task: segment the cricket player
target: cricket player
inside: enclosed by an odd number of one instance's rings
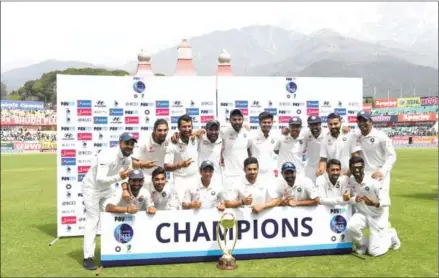
[[[302,132],[302,122],[301,118],[297,116],[293,116],[289,121],[289,135],[283,135],[276,145],[274,151],[278,156],[278,169],[281,169],[283,164],[287,162],[290,162],[294,164],[298,174],[304,174],[305,161],[304,158],[304,153],[306,149],[306,139],[304,136],[304,132]]]
[[[260,128],[256,131],[250,135],[250,155],[258,160],[259,163],[258,176],[261,180],[263,179],[267,181],[268,183],[273,182],[277,174],[277,157],[274,152],[274,148],[277,144],[280,138],[280,134],[276,136],[272,131],[273,122],[274,118],[272,114],[268,112],[263,112],[259,114],[259,124]]]
[[[341,170],[344,175],[349,175],[349,159],[353,156],[359,156],[361,148],[356,139],[355,133],[351,132],[341,133],[342,124],[340,115],[331,112],[328,116],[328,122],[329,134],[325,135],[321,143],[320,152],[320,157],[319,168],[317,172],[317,176],[323,175],[327,169],[327,161],[333,159],[339,160],[341,163]]]
[[[308,117],[307,121],[308,125],[308,129],[305,129],[304,133],[306,153],[305,172],[305,176],[311,179],[315,184],[317,170],[319,169],[320,153],[321,143],[323,139],[328,132],[326,129],[322,130],[322,119],[318,116],[313,115]]]
[[[350,179],[349,183],[353,188],[353,195],[349,202],[357,204],[357,211],[352,217],[348,223],[347,228],[347,232],[351,235],[356,246],[356,253],[363,254],[367,251],[372,256],[379,256],[385,254],[390,247],[395,250],[399,249],[401,244],[395,229],[388,227],[388,219],[385,214],[385,208],[390,206],[390,198],[382,183],[368,175],[364,173],[365,165],[365,161],[360,157],[352,157],[349,162],[352,175]],[[364,228],[369,228],[370,238],[364,237],[363,232]]]
[[[179,202],[177,192],[173,184],[168,182],[166,173],[164,168],[158,166],[151,174],[152,178],[152,182],[149,187],[149,193],[147,196],[146,200],[147,214],[155,214],[157,210],[178,210],[180,201]]]
[[[244,160],[244,167],[245,177],[241,179],[240,183],[236,184],[232,193],[227,195],[227,199],[225,203],[226,208],[236,208],[244,205],[251,208],[254,213],[258,213],[268,208],[277,206],[279,202],[273,194],[266,183],[258,179],[258,172],[259,164],[257,159],[253,157],[250,157]]]
[[[206,125],[206,133],[200,136],[199,139],[198,153],[199,157],[198,157],[200,165],[205,161],[209,161],[213,163],[214,167],[213,175],[212,179],[216,182],[222,183],[221,153],[223,145],[223,141],[220,135],[220,123],[216,120],[210,120]]]
[[[140,211],[146,211],[146,199],[149,194],[148,189],[144,187],[144,175],[140,168],[132,171],[129,175],[128,180],[128,189],[130,196],[129,202],[123,199],[121,190],[115,190],[112,197],[108,199],[104,202],[105,210],[106,212],[117,213],[127,213],[134,214]]]
[[[84,256],[83,265],[86,270],[95,270],[97,267],[94,261],[95,241],[100,219],[100,211],[104,211],[104,201],[113,195],[113,189],[112,184],[127,179],[132,170],[133,163],[131,157],[134,145],[137,141],[131,133],[122,133],[119,138],[119,148],[113,148],[103,149],[95,158],[90,169],[84,178],[82,185],[82,190],[86,213],[86,218],[83,249],[84,249]]]
[[[185,194],[182,206],[184,210],[185,209],[205,209],[216,208],[220,211],[224,211],[225,207],[224,203],[225,199],[225,192],[222,187],[219,183],[215,183],[212,179],[213,174],[215,170],[215,166],[214,163],[208,160],[201,162],[200,171],[201,178],[198,183],[194,185],[187,188]]]
[[[178,197],[179,200],[183,200],[186,189],[188,186],[196,184],[198,181],[198,139],[196,136],[192,136],[192,119],[189,115],[185,114],[178,118],[179,140],[177,144],[169,144],[165,154],[164,165],[164,169],[167,171],[172,171],[174,174],[174,185],[177,191]]]
[[[290,162],[284,162],[281,167],[281,171],[282,177],[278,177],[274,190],[275,190],[275,194],[280,206],[313,206],[318,204],[318,192],[312,181],[307,177],[303,174],[298,174],[296,168],[294,164]]]
[[[328,206],[343,205],[348,204],[350,197],[349,177],[341,174],[341,161],[334,159],[330,159],[327,163],[327,168],[325,174],[318,177],[316,181],[316,187],[319,192],[319,204]]]

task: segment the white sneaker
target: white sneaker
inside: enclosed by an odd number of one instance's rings
[[[365,254],[367,250],[367,246],[361,245],[356,245],[356,248],[355,253],[362,255],[364,255]]]
[[[400,240],[398,237],[397,233],[395,229],[391,229],[391,247],[393,250],[397,250],[400,249],[401,245],[401,241]]]

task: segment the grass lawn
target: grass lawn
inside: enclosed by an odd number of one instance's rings
[[[144,276],[172,276],[176,277],[189,276],[244,276],[248,277],[265,276],[362,276],[409,276],[438,277],[438,149],[399,149],[398,159],[392,173],[391,196],[392,194],[391,225],[397,229],[402,245],[399,251],[390,251],[382,257],[361,260],[351,255],[325,256],[239,261],[239,267],[236,271],[226,272],[215,269],[216,262],[204,263],[107,268],[100,275],[105,277],[116,276],[123,277]],[[69,238],[61,239],[52,247],[47,246],[56,236],[56,154],[32,154],[28,155],[1,155],[1,276],[95,276],[95,272],[84,271],[82,267],[82,238]],[[101,248],[98,242],[97,249]]]

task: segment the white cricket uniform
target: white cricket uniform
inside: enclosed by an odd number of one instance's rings
[[[282,167],[282,164],[286,162],[290,162],[294,164],[296,168],[297,174],[303,174],[304,172],[305,161],[304,160],[304,152],[306,149],[306,141],[303,130],[295,140],[289,133],[286,137],[283,135],[277,143],[274,149],[276,151],[278,151],[278,166],[279,174]]]
[[[265,182],[257,178],[254,184],[252,184],[248,181],[246,177],[241,178],[239,183],[237,183],[233,192],[227,196],[229,201],[239,200],[251,196],[253,200],[251,204],[244,207],[250,207],[254,205],[258,205],[263,204],[268,202],[276,197],[271,190],[270,190]]]
[[[293,186],[288,185],[283,176],[279,176],[277,179],[274,190],[277,199],[283,200],[288,197],[292,197],[296,201],[308,200],[312,200],[318,197],[319,193],[313,183],[311,179],[303,175],[297,175]]]
[[[178,210],[180,206],[177,192],[174,186],[174,184],[167,182],[163,188],[160,192],[156,190],[152,183],[149,187],[149,193],[146,199],[146,208],[154,207],[158,210]]]
[[[193,201],[201,201],[201,209],[207,209],[214,208],[223,201],[227,200],[226,199],[225,192],[220,184],[216,183],[212,180],[207,188],[203,185],[200,178],[200,181],[194,186],[188,187],[186,190],[183,202],[187,203],[191,203]]]
[[[171,135],[170,137],[169,132],[165,141],[161,144],[159,144],[153,140],[152,133],[150,132],[141,137],[143,138],[141,140],[135,147],[132,157],[144,161],[157,161],[155,164],[161,167],[165,166],[164,165],[164,161],[166,150],[170,140]],[[156,167],[147,169],[147,168],[142,169],[145,176],[145,183],[151,183],[151,175],[153,171],[154,171]]]
[[[316,187],[319,192],[320,204],[323,205],[329,206],[344,205],[349,203],[343,200],[343,194],[346,192],[350,194],[351,192],[349,185],[349,177],[342,175],[340,176],[335,184],[336,185],[332,184],[327,173],[323,175],[319,176],[316,180]]]
[[[343,172],[349,169],[349,161],[353,153],[361,150],[360,146],[357,142],[356,137],[354,132],[350,132],[346,134],[340,133],[337,138],[333,137],[330,133],[326,135],[323,139],[321,143],[320,153],[320,157],[325,158],[329,161],[331,159],[338,159],[341,163],[341,169]]]
[[[354,192],[353,196],[349,202],[357,204],[357,211],[350,220],[347,226],[347,232],[352,235],[353,240],[363,245],[367,240],[363,238],[363,230],[367,227],[369,228],[370,234],[368,242],[368,253],[372,256],[377,256],[385,254],[391,246],[391,235],[388,228],[388,220],[385,213],[385,208],[390,206],[390,200],[388,194],[384,189],[383,185],[378,181],[373,179],[369,176],[365,176],[361,184],[358,184],[355,180],[353,176],[350,177],[349,183]],[[371,199],[378,200],[380,203],[380,207],[367,206],[364,201],[357,203],[355,202],[356,196],[366,196]]]
[[[223,142],[224,173],[224,177],[223,184],[226,190],[232,189],[234,185],[240,182],[240,180],[244,175],[244,162],[247,157],[248,159],[248,151],[247,151],[250,146],[249,133],[245,128],[241,128],[238,134],[234,129],[230,126],[225,128],[221,129],[221,135]]]
[[[125,157],[119,148],[108,148],[102,150],[93,160],[92,165],[88,172],[85,176],[82,185],[83,198],[86,212],[86,219],[84,235],[84,243],[83,248],[84,254],[84,258],[93,258],[94,256],[96,236],[99,224],[100,216],[100,212],[105,210],[104,201],[112,196],[113,192],[112,184],[123,181],[119,175],[120,170],[125,168],[132,167],[132,161],[131,157]]]
[[[266,138],[263,133],[259,128],[258,130],[250,134],[250,149],[252,157],[257,158],[259,163],[258,176],[261,180],[265,180],[268,182],[272,182],[277,174],[277,156],[274,152],[274,147],[276,146],[280,136],[274,135],[273,129]]]
[[[320,157],[320,153],[321,143],[326,134],[328,133],[328,129],[322,129],[320,134],[316,139],[308,127],[306,128],[303,135],[306,141],[305,147],[306,151],[305,174],[310,179],[315,183],[317,177],[316,172],[319,167]]]
[[[121,190],[115,190],[112,196],[106,200],[105,199],[104,206],[105,207],[109,204],[111,204],[120,207],[128,207],[129,203],[134,204],[137,206],[138,211],[146,211],[146,199],[148,198],[149,194],[149,193],[148,189],[143,186],[142,187],[136,196],[131,195],[132,199],[130,202],[125,201],[122,197],[123,191]]]
[[[198,159],[198,138],[190,139],[187,144],[183,142],[180,138],[177,144],[169,144],[165,155],[164,164],[174,164],[180,161],[186,160],[191,158],[193,162],[191,163],[189,167],[183,168],[173,171],[174,177],[174,184],[179,200],[183,200],[186,189],[189,186],[195,185],[198,181],[199,176]]]
[[[214,166],[214,172],[212,178],[213,181],[222,183],[222,177],[221,179],[222,172],[222,168],[220,165],[222,147],[222,139],[220,135],[216,141],[212,143],[207,137],[205,133],[199,140],[198,153],[198,166],[201,166],[201,162],[208,160],[212,162]]]

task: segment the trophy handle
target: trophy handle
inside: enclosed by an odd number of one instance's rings
[[[220,223],[222,222],[218,222],[217,225],[217,239],[218,245],[221,250],[224,254],[225,250],[225,248],[221,246],[220,233],[220,228],[221,224]],[[226,240],[226,238],[227,232],[226,228],[224,234]]]
[[[232,213],[234,220],[234,226],[235,230],[234,235],[234,242],[232,247],[230,251],[231,253],[234,250],[237,242],[238,236],[238,232],[237,221],[234,215]]]

